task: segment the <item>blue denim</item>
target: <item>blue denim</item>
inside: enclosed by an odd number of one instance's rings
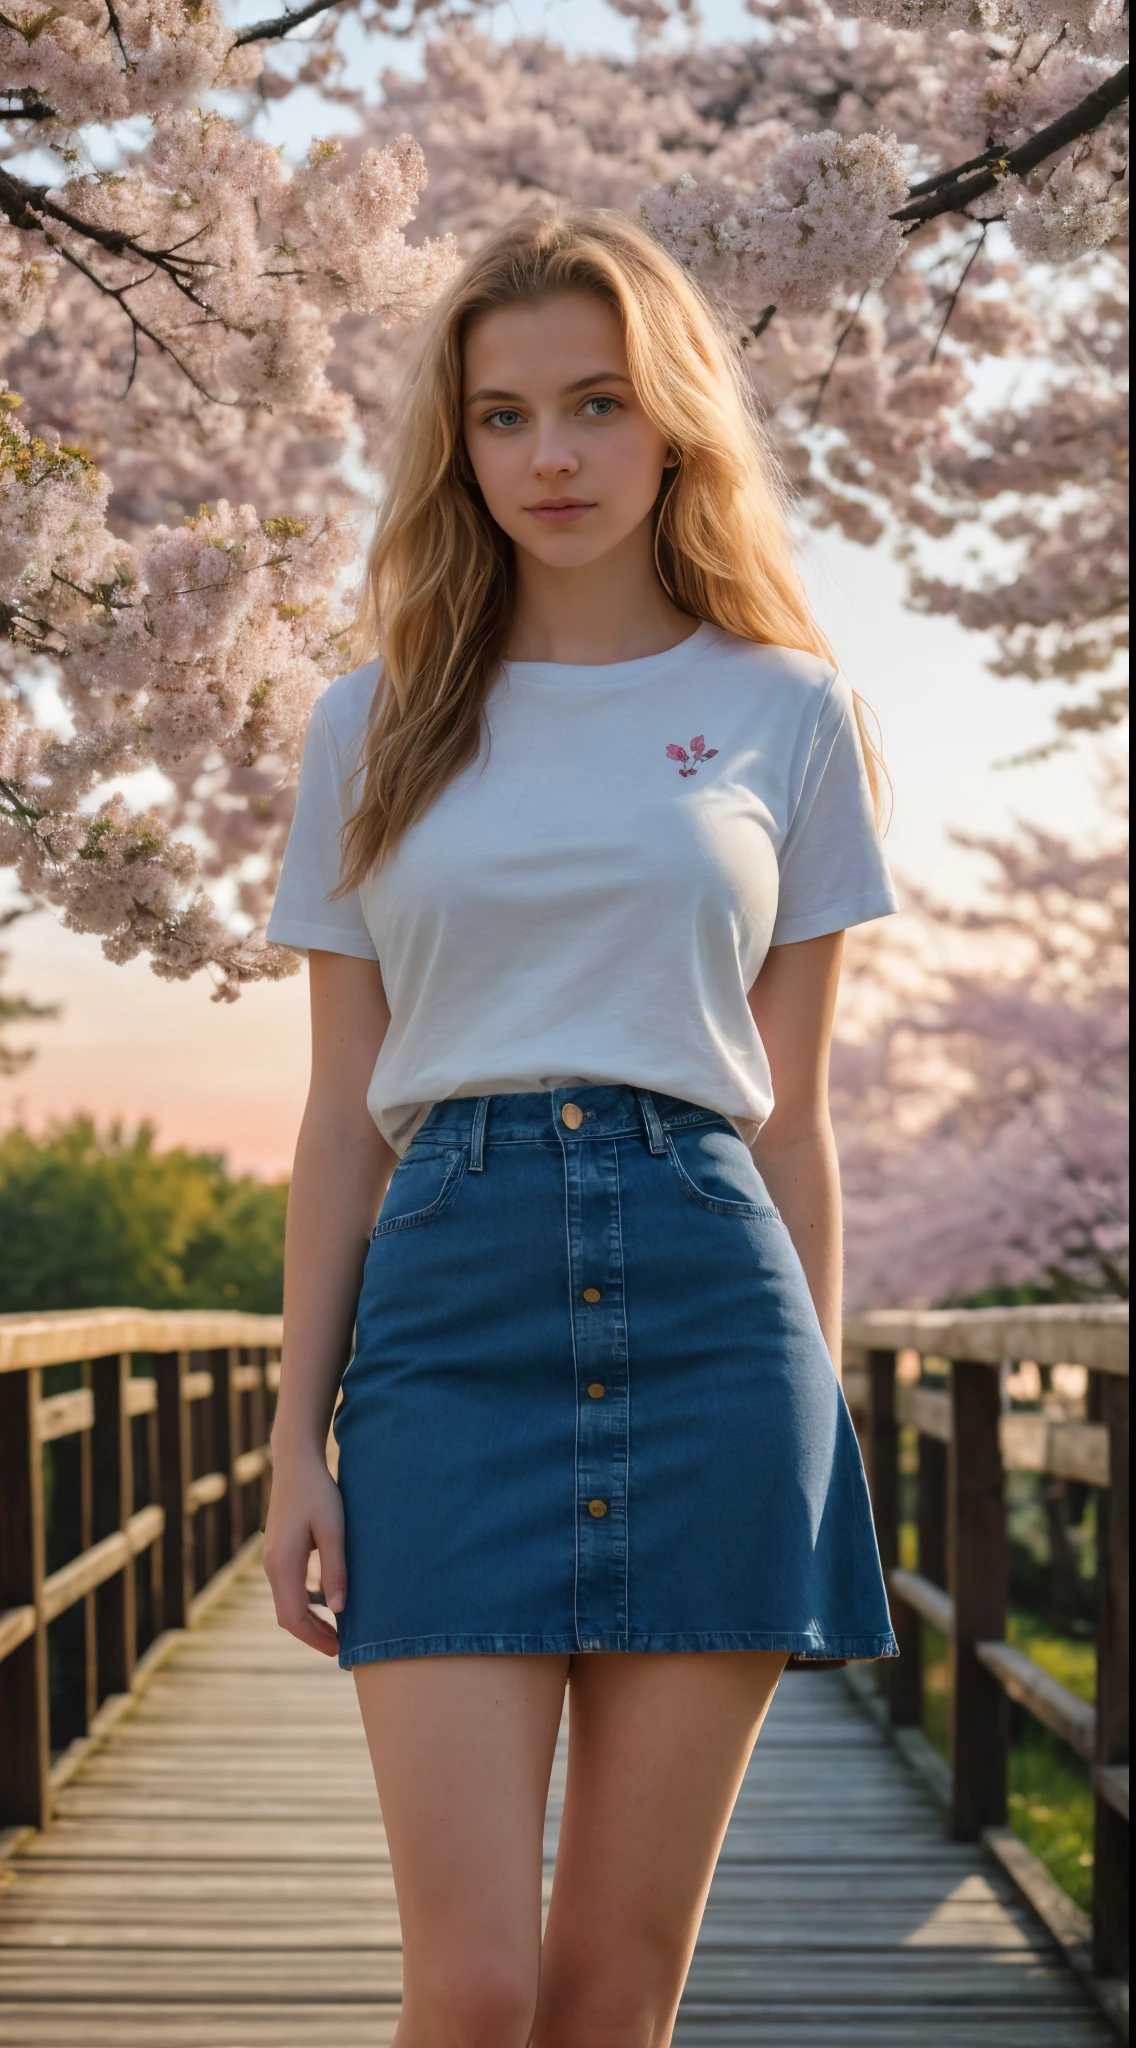
[[[760,1649],[857,1660],[895,1654],[859,1447],[795,1251],[744,1142],[726,1118],[681,1100],[624,1087],[583,1086],[437,1103],[394,1172],[369,1249],[336,1431],[346,1520],[347,1598],[339,1623],[342,1665],[433,1654]]]

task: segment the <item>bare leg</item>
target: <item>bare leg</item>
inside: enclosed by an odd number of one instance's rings
[[[691,1654],[598,1654],[575,1657],[571,1666],[568,1779],[563,1822],[544,1946],[534,2048],[667,2048],[718,1853],[748,1759],[786,1659],[778,1652],[703,1652]]]
[[[568,1667],[566,1656],[434,1656],[360,1666],[354,1675],[385,1824],[400,1914],[404,1949],[404,2003],[394,2048],[526,2048],[535,2013],[540,1965],[542,1842],[546,1801]]]

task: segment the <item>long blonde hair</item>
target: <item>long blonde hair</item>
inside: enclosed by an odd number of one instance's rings
[[[616,211],[545,211],[523,216],[493,237],[472,257],[434,314],[408,388],[356,621],[356,647],[361,658],[379,657],[381,671],[362,757],[363,793],[343,832],[343,891],[355,886],[384,859],[452,779],[478,756],[486,699],[500,663],[509,625],[513,545],[490,517],[474,478],[463,436],[463,344],[474,322],[492,310],[574,292],[597,293],[620,319],[633,384],[645,412],[681,459],[666,475],[656,515],[656,563],[667,590],[680,609],[746,640],[831,656],[793,563],[782,474],[758,417],[741,357],[732,351],[708,305],[680,266],[631,220]],[[857,698],[856,712],[873,797],[878,801],[880,759]]]

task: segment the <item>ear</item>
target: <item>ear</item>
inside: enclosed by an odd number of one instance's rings
[[[681,453],[668,445],[664,459],[663,470],[680,468],[682,464],[682,458]]]

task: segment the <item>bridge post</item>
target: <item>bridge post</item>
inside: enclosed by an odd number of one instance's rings
[[[1009,1564],[999,1432],[1001,1397],[999,1370],[990,1364],[953,1360],[950,1369],[952,1435],[948,1452],[948,1580],[954,1604],[953,1680],[951,1701],[953,1782],[950,1834],[957,1841],[976,1840],[984,1827],[1004,1825],[1006,1816],[1010,1705],[997,1678],[977,1659],[976,1643],[1005,1638]]]
[[[216,1554],[213,1560],[213,1569],[230,1560],[239,1544],[241,1505],[233,1468],[240,1446],[239,1436],[240,1424],[239,1396],[232,1369],[238,1355],[236,1348],[214,1349],[209,1355],[209,1367],[213,1375],[214,1389],[212,1399],[212,1460],[215,1468],[225,1476],[227,1488],[216,1504],[217,1534]]]
[[[870,1350],[868,1354],[869,1402],[868,1463],[873,1512],[885,1584],[899,1562],[899,1426],[896,1399],[896,1353],[892,1350]],[[883,1683],[892,1722],[903,1726],[922,1721],[921,1665],[922,1647],[920,1617],[903,1601],[893,1601],[892,1621],[899,1648],[899,1658],[882,1667]]]
[[[1109,1489],[1098,1494],[1098,1665],[1095,1770],[1127,1765],[1129,1758],[1129,1455],[1129,1380],[1110,1373],[1100,1375],[1101,1420],[1109,1427]],[[1098,1790],[1095,1797],[1093,1919],[1093,1963],[1095,1974],[1108,1979],[1127,1975],[1129,1964],[1129,1823]]]
[[[92,1540],[96,1542],[127,1526],[134,1507],[133,1465],[130,1416],[128,1404],[131,1361],[129,1352],[92,1360],[91,1369],[95,1413],[90,1434],[92,1479]],[[96,1642],[96,1706],[111,1693],[130,1691],[133,1678],[137,1633],[135,1568],[133,1560],[101,1584],[95,1592]]]
[[[165,1517],[162,1545],[162,1628],[185,1627],[194,1590],[193,1519],[187,1497],[192,1465],[189,1409],[183,1385],[191,1363],[187,1350],[156,1356],[154,1362],[158,1390],[159,1496]]]
[[[24,1635],[0,1662],[0,1725],[5,1733],[0,1745],[0,1825],[46,1826],[50,1818],[50,1753],[47,1637],[44,1605],[45,1541],[42,1450],[37,1427],[43,1372],[35,1367],[0,1374],[0,1613],[20,1612]]]

